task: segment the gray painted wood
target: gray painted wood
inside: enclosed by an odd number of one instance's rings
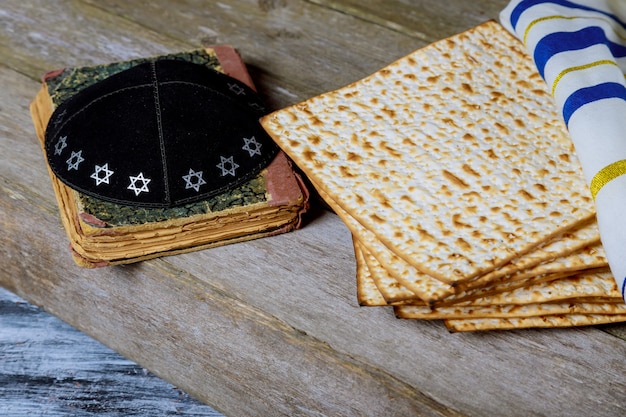
[[[354,279],[355,266],[350,233],[337,217],[316,205],[302,230],[279,236],[126,266],[91,270],[80,269],[71,262],[47,173],[27,109],[45,71],[65,66],[94,64],[197,47],[201,43],[229,43],[239,48],[260,90],[272,107],[278,108],[356,80],[423,45],[496,17],[507,0],[447,1],[224,0],[219,2],[196,0],[133,2],[125,0],[2,0],[0,8],[0,285],[11,292],[0,292],[0,410],[9,415],[210,415],[214,412],[189,396],[230,416],[410,416],[518,416],[522,415],[613,416],[626,414],[625,326],[553,330],[538,330],[449,335],[440,323],[400,321],[386,308],[361,308],[356,303]]]
[[[87,416],[92,415],[115,416],[149,416],[172,415],[218,417],[222,415],[206,405],[189,397],[185,392],[155,376],[148,371],[56,318],[7,291],[0,288],[0,415],[13,417],[38,415],[53,416]]]

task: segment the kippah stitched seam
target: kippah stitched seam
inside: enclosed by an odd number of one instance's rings
[[[169,204],[171,201],[169,186],[167,162],[166,155],[165,144],[162,126],[162,116],[161,111],[157,76],[156,71],[156,62],[151,62],[152,77],[153,85],[153,92],[156,115],[160,149],[163,170],[163,174],[165,198]]]

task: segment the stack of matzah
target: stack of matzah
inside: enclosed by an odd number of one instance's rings
[[[626,306],[609,271],[598,234],[593,203],[567,131],[545,85],[522,45],[496,22],[488,22],[468,31],[425,47],[358,82],[273,113],[261,120],[266,130],[307,175],[321,195],[349,227],[353,235],[357,264],[358,299],[365,306],[394,306],[397,317],[419,319],[444,319],[449,329],[456,331],[534,327],[559,327],[626,321]]]

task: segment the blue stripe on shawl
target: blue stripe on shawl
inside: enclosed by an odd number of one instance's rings
[[[624,28],[626,28],[626,25],[616,16],[610,13],[587,6],[578,4],[565,0],[523,0],[517,5],[511,13],[510,20],[512,27],[516,29],[517,24],[523,12],[536,5],[544,3],[551,3],[570,8],[600,13],[614,20]]]
[[[608,40],[603,29],[596,26],[590,26],[574,32],[557,32],[547,35],[540,40],[535,47],[534,56],[535,63],[541,76],[544,77],[545,66],[548,60],[554,55],[561,52],[583,49],[598,44],[602,44],[606,45],[614,57],[618,58],[626,56],[626,46]]]
[[[605,99],[614,98],[618,98],[626,101],[626,87],[621,84],[613,82],[608,82],[590,87],[582,88],[572,93],[566,100],[563,106],[563,115],[566,125],[568,125],[570,119],[574,112],[584,105],[593,102]]]

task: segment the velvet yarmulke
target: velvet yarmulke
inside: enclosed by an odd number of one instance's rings
[[[59,179],[75,190],[104,200],[127,205],[153,207],[170,207],[201,200],[234,187],[258,174],[274,157],[278,149],[257,121],[266,111],[261,99],[252,89],[235,79],[204,66],[178,60],[157,60],[138,65],[102,80],[80,91],[59,105],[54,112],[46,129],[45,148],[49,165]]]

